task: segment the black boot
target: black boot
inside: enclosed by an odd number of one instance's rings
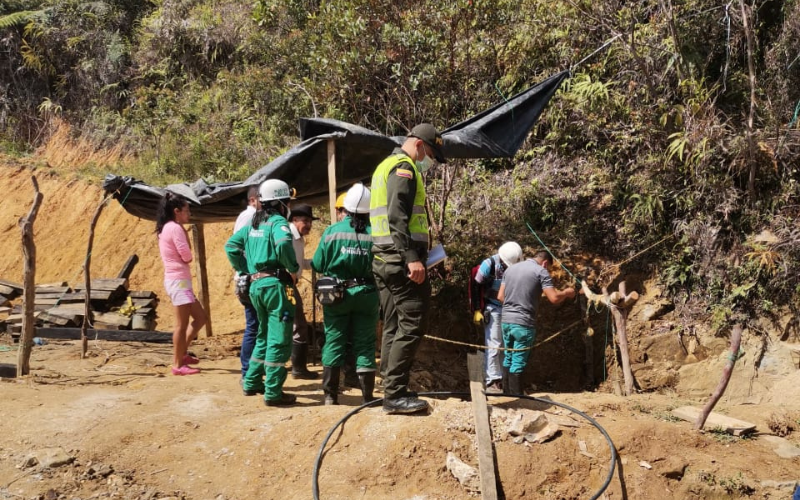
[[[508,381],[509,387],[508,393],[514,395],[524,395],[522,391],[522,387],[521,378],[522,374],[509,373],[508,377]]]
[[[509,367],[503,367],[502,387],[504,395],[505,394],[510,394],[509,381]]]
[[[362,405],[367,403],[376,400],[373,396],[373,392],[375,383],[375,371],[371,372],[364,372],[357,375],[359,383],[362,393]]]
[[[296,403],[296,396],[282,391],[280,398],[272,400],[265,399],[265,406],[290,406]]]
[[[383,400],[383,412],[390,414],[410,414],[425,411],[430,407],[427,402],[414,396],[405,396],[399,398]]]
[[[304,343],[292,343],[292,353],[291,357],[292,365],[292,377],[295,379],[303,379],[312,380],[318,378],[318,374],[310,371],[306,368],[308,348],[308,344]]]
[[[324,405],[338,405],[338,391],[340,371],[340,367],[335,367],[323,366],[323,379],[322,384],[324,395]]]
[[[356,371],[356,361],[352,352],[347,352],[344,357],[344,362],[342,367],[342,371],[344,375],[343,384],[344,387],[353,388],[357,388],[361,387],[358,374]]]

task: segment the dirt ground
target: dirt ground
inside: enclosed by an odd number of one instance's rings
[[[263,499],[311,498],[315,460],[326,435],[361,399],[355,389],[343,393],[341,407],[322,407],[320,382],[287,380],[288,391],[298,394],[300,404],[291,408],[266,408],[259,397],[243,397],[238,382],[242,311],[232,294],[232,272],[221,250],[233,224],[207,225],[208,268],[214,337],[202,339],[192,349],[201,358],[202,375],[189,377],[169,376],[170,345],[90,341],[89,357],[81,361],[78,343],[53,341],[33,348],[30,377],[0,379],[0,499]],[[773,347],[744,358],[737,366],[729,391],[714,411],[757,424],[757,433],[745,439],[710,431],[701,434],[671,416],[670,409],[685,405],[700,406],[720,377],[726,342],[687,340],[681,355],[666,322],[644,322],[631,315],[632,349],[638,357],[637,378],[654,386],[629,398],[614,395],[610,383],[564,392],[554,368],[576,363],[553,346],[534,354],[544,361],[528,375],[531,394],[570,405],[594,418],[609,434],[621,457],[603,498],[618,499],[790,498],[794,483],[800,480],[800,458],[791,456],[791,445],[800,447],[800,373],[776,340]],[[319,497],[326,499],[387,499],[418,500],[480,498],[457,481],[445,466],[448,452],[477,468],[477,453],[471,403],[455,398],[435,397],[429,415],[387,416],[378,408],[368,408],[351,417],[330,440],[319,469]],[[584,419],[559,407],[509,398],[491,398],[490,405],[498,476],[504,498],[589,499],[601,488],[609,471],[610,450],[601,433]],[[89,221],[102,196],[100,187],[72,179],[68,173],[39,168],[35,172],[45,199],[35,226],[37,249],[37,283],[80,281]],[[91,267],[93,277],[113,277],[132,252],[141,259],[131,278],[130,289],[162,291],[161,268],[152,222],[135,219],[112,201],[99,220]],[[0,278],[22,282],[19,217],[27,213],[32,200],[31,169],[12,160],[0,159],[0,244]],[[419,391],[467,391],[465,350],[426,339],[411,381]],[[543,444],[515,443],[506,430],[515,415],[539,409],[563,424],[555,438]],[[0,337],[0,364],[15,364],[18,352],[8,336]],[[65,456],[64,465],[47,467],[41,464],[58,447]],[[167,332],[172,326],[169,312],[162,306],[157,329]],[[787,451],[776,452],[773,433],[785,434]],[[448,328],[443,312],[438,331]]]

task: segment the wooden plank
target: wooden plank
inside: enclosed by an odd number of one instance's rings
[[[153,314],[156,310],[153,308],[147,307],[143,307],[135,310],[134,314],[142,315],[145,316]]]
[[[90,300],[95,301],[110,301],[114,294],[114,292],[105,290],[98,290],[92,289],[90,295]],[[62,300],[62,302],[70,302],[77,301],[81,302],[85,301],[85,290],[77,292],[66,294]]]
[[[49,323],[59,326],[77,326],[77,317],[68,318],[62,315],[58,315],[50,313],[47,311],[42,311],[39,315],[37,319],[42,322]]]
[[[752,432],[756,429],[756,425],[745,421],[740,420],[717,413],[711,412],[706,420],[706,429],[712,429],[721,428],[727,433],[737,436]],[[702,409],[689,406],[684,406],[672,410],[672,415],[678,418],[694,423],[702,411]]]
[[[133,305],[134,306],[138,308],[150,307],[154,307],[155,305],[156,300],[154,298],[140,299],[133,299],[133,297],[131,301]]]
[[[483,386],[484,376],[484,357],[480,352],[468,354],[468,366],[471,398],[475,421],[481,488],[481,497],[485,500],[497,500],[498,496],[497,489],[497,482],[494,465],[495,462],[487,404]]]
[[[92,291],[99,290],[104,290],[116,292],[120,290],[120,289],[127,290],[128,286],[128,279],[110,278],[97,278],[91,280],[90,287]],[[81,284],[74,287],[75,291],[81,290],[85,290],[85,284]]]
[[[0,306],[5,306],[10,303],[9,299],[5,296],[4,295],[0,295]]]
[[[68,293],[72,291],[70,287],[66,286],[44,285],[37,285],[35,288],[35,294],[61,294]]]
[[[0,314],[8,314],[11,312],[11,308],[9,307],[0,307]]]
[[[97,337],[100,340],[125,342],[134,341],[150,343],[159,343],[168,344],[172,342],[172,333],[153,331],[112,330],[94,329],[87,329],[87,337],[93,339]],[[68,340],[80,340],[81,336],[79,328],[36,327],[34,335],[42,338]]]
[[[105,313],[94,313],[94,322],[97,323],[99,322],[108,325],[114,325],[123,328],[129,327],[131,321],[131,317],[120,314],[113,312],[109,312]]]
[[[139,261],[138,255],[132,254],[128,259],[120,271],[117,276],[118,279],[128,279],[130,276],[135,266]]]
[[[35,297],[34,302],[37,305],[55,305],[59,303],[60,299],[58,298],[41,298]]]
[[[15,297],[15,296],[19,295],[16,288],[5,285],[0,284],[0,294],[11,297]]]
[[[203,224],[192,224],[192,231],[193,241],[195,256],[195,263],[199,284],[197,291],[197,297],[205,310],[206,314],[206,318],[205,331],[206,337],[212,337],[213,333],[210,306],[210,300],[208,280],[204,234]]]
[[[127,295],[133,299],[144,299],[157,298],[157,294],[152,291],[129,291]]]
[[[23,285],[15,282],[2,279],[0,279],[0,285],[14,289],[14,293],[20,295],[18,294],[22,294],[23,290]]]

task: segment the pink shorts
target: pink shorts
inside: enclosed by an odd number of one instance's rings
[[[189,279],[182,279],[180,280],[165,280],[164,284],[167,294],[170,298],[173,305],[178,306],[194,303],[197,300],[193,292],[192,285],[192,281]]]

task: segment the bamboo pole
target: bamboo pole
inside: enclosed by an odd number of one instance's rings
[[[207,321],[204,327],[205,329],[206,337],[213,337],[210,302],[206,258],[204,232],[203,224],[192,224],[192,230],[193,244],[196,257],[195,259],[196,271],[199,283],[198,290],[198,299],[204,308],[206,313]]]
[[[87,331],[92,322],[90,299],[91,299],[91,274],[90,270],[91,264],[91,258],[96,224],[103,209],[111,197],[106,196],[103,200],[97,207],[90,223],[90,228],[87,247],[87,251],[83,267],[84,277],[85,296],[84,307],[84,315],[81,330],[81,359],[85,358],[88,351],[88,342]]]
[[[733,327],[730,342],[730,349],[726,364],[723,370],[723,375],[714,392],[704,407],[695,424],[695,429],[702,430],[706,420],[716,404],[723,394],[726,389],[732,374],[732,371],[738,358],[742,334],[742,327],[738,324]]]
[[[18,223],[21,229],[22,237],[22,245],[24,260],[24,295],[22,329],[17,367],[17,376],[21,377],[30,373],[30,357],[33,344],[34,323],[36,251],[34,239],[33,226],[44,196],[40,191],[35,175],[30,177],[34,188],[34,200],[28,215],[19,219]]]

